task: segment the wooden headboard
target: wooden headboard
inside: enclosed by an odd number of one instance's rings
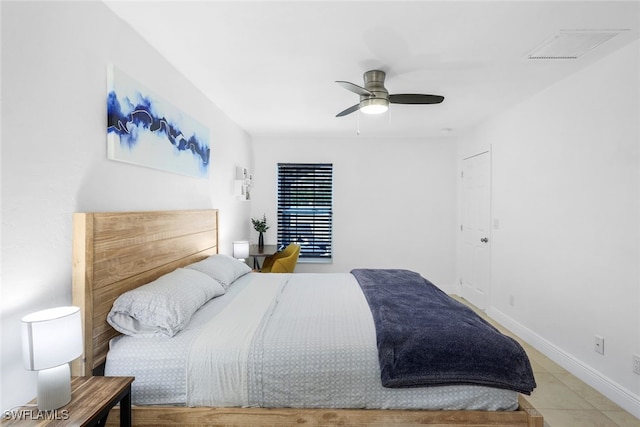
[[[72,374],[81,376],[92,375],[94,370],[105,362],[109,340],[119,334],[105,321],[115,299],[123,293],[147,283],[175,269],[205,258],[218,252],[218,210],[205,210],[91,213],[75,213],[73,217],[73,304],[80,307],[83,320],[84,352],[82,357],[72,363]]]

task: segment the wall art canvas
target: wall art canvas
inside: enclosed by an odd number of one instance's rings
[[[107,124],[108,158],[114,160],[153,168],[200,178],[207,178],[209,174],[210,154],[209,129],[144,87],[113,65],[109,65],[107,72],[108,81]]]

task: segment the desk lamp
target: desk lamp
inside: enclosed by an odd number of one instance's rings
[[[32,313],[22,318],[22,332],[23,360],[25,369],[34,371],[38,371],[37,388],[37,402],[39,410],[51,410],[59,408],[67,404],[71,399],[70,368],[68,363],[81,355],[83,351],[83,345],[81,316],[79,307],[69,306],[47,309]]]
[[[249,257],[249,242],[247,241],[234,241],[233,244],[233,257],[241,261],[245,261],[245,259]]]

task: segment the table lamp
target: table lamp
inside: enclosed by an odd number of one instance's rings
[[[233,244],[233,257],[242,261],[249,257],[249,241],[234,241]]]
[[[38,371],[37,384],[37,402],[39,410],[51,410],[59,408],[70,402],[71,398],[70,362],[80,356],[83,351],[83,343],[80,307],[68,306],[48,309],[32,313],[22,318],[22,332],[23,360],[25,369],[34,371]]]

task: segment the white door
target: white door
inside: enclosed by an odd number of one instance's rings
[[[461,276],[460,280],[462,297],[466,299],[480,309],[486,309],[490,288],[490,172],[491,168],[489,152],[484,152],[463,160],[462,185],[461,240],[462,244],[461,257]]]

